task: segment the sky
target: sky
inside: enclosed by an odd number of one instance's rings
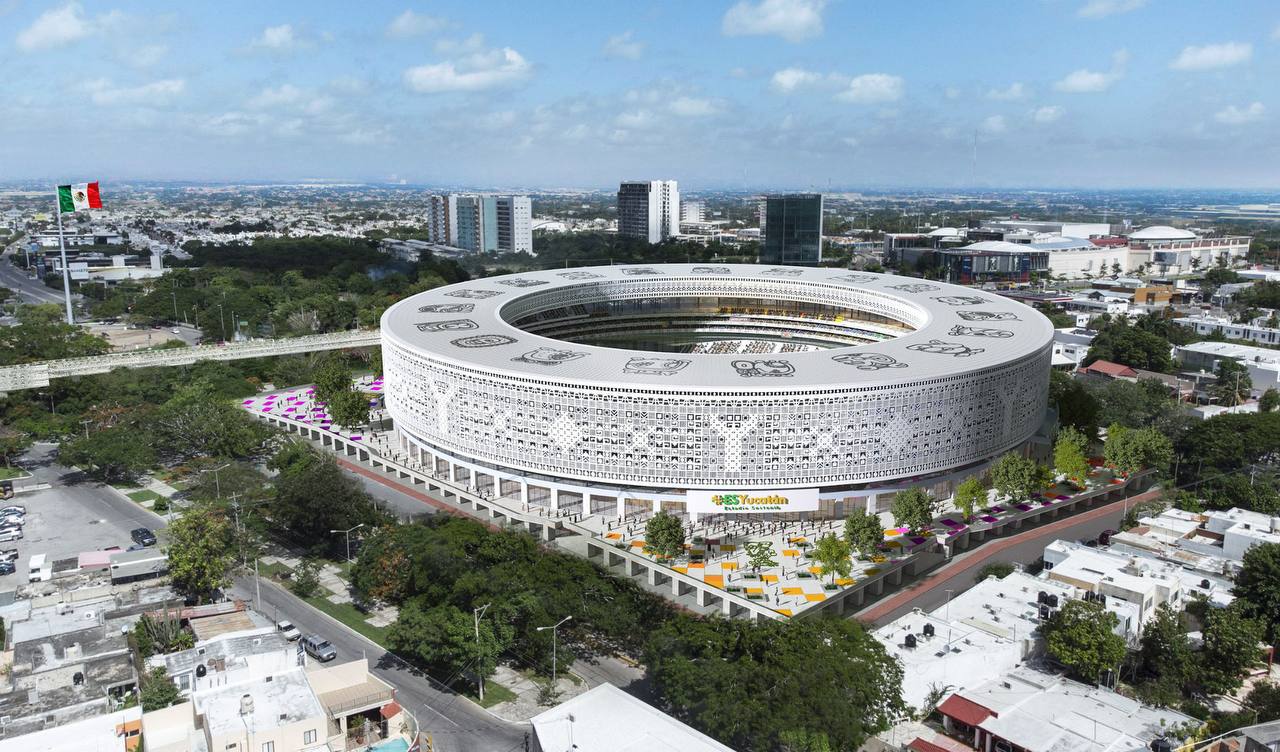
[[[1280,5],[1272,0],[681,0],[353,2],[42,2],[0,1],[0,179],[258,181],[328,180],[503,188],[607,188],[624,179],[677,179],[683,190],[1022,187],[1280,188]]]

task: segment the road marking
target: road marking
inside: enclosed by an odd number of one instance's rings
[[[444,720],[450,723],[456,728],[460,728],[459,724],[454,721],[424,701],[423,706],[430,710]]]

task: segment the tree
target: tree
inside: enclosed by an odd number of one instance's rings
[[[1167,604],[1162,603],[1156,609],[1153,617],[1144,628],[1138,655],[1140,669],[1145,675],[1165,681],[1166,686],[1176,687],[1179,692],[1184,684],[1191,678],[1194,658],[1187,632],[1179,613]]]
[[[819,564],[822,575],[831,575],[834,582],[835,574],[845,578],[850,574],[852,566],[851,557],[852,552],[849,543],[837,536],[829,533],[819,538],[816,542],[810,558]]]
[[[315,595],[320,586],[319,575],[319,564],[314,558],[308,558],[301,561],[298,567],[294,570],[289,589],[300,598],[309,598]]]
[[[774,549],[772,543],[766,541],[746,542],[745,549],[748,564],[756,573],[762,568],[767,568],[777,566],[777,562],[774,556]]]
[[[132,481],[156,463],[156,455],[145,435],[139,436],[139,430],[132,426],[118,426],[77,437],[62,444],[59,449],[59,458],[63,463],[83,468],[92,476],[109,483]]]
[[[110,351],[111,345],[106,339],[89,334],[83,327],[64,323],[62,306],[52,304],[19,306],[16,313],[18,325],[0,328],[0,365],[12,365],[47,360],[99,355]]]
[[[957,485],[954,494],[954,505],[961,512],[966,523],[970,522],[976,510],[986,508],[988,496],[986,487],[977,476],[970,476]]]
[[[144,712],[149,712],[169,707],[181,701],[180,691],[177,686],[168,676],[165,667],[156,667],[142,677],[141,682],[140,702]]]
[[[992,467],[991,474],[993,486],[1000,495],[1014,502],[1026,500],[1035,492],[1042,490],[1052,478],[1046,467],[1017,453],[1011,452],[1000,457]]]
[[[1280,406],[1280,392],[1270,386],[1262,395],[1259,401],[1259,410],[1264,413],[1268,413],[1273,411]]]
[[[1246,614],[1257,619],[1264,625],[1268,639],[1273,640],[1277,639],[1277,628],[1280,623],[1280,543],[1263,543],[1250,547],[1244,554],[1241,568],[1232,591]]]
[[[913,533],[927,530],[932,524],[937,512],[937,501],[922,489],[918,488],[909,488],[897,493],[892,504],[891,512],[897,526],[906,528]]]
[[[682,521],[677,517],[662,510],[647,521],[645,531],[645,549],[659,558],[666,559],[672,559],[684,552],[684,548],[686,536]]]
[[[1162,381],[1152,378],[1144,378],[1133,382],[1118,379],[1100,383],[1091,383],[1087,388],[1097,401],[1100,414],[1107,415],[1111,423],[1117,423],[1130,428],[1156,428],[1172,438],[1181,435],[1194,421],[1182,409],[1181,404],[1172,398],[1168,386]]]
[[[1050,374],[1050,391],[1049,402],[1057,410],[1060,423],[1074,427],[1092,440],[1096,436],[1099,425],[1098,419],[1100,408],[1098,400],[1080,380],[1073,379],[1068,373],[1054,369]]]
[[[1241,404],[1250,397],[1252,389],[1252,380],[1247,366],[1235,360],[1228,358],[1224,358],[1218,361],[1215,380],[1209,389],[1210,393],[1221,405],[1229,407]]]
[[[1041,628],[1048,652],[1078,678],[1091,683],[1097,682],[1104,671],[1117,669],[1126,656],[1126,645],[1124,639],[1114,632],[1118,625],[1118,618],[1114,613],[1106,611],[1098,602],[1074,599],[1066,602]]]
[[[1265,634],[1265,625],[1261,622],[1248,617],[1245,604],[1234,604],[1228,607],[1209,610],[1203,632],[1204,645],[1198,657],[1198,683],[1206,692],[1214,694],[1226,694],[1234,692],[1241,686],[1244,673],[1258,663],[1261,653],[1259,645]]]
[[[333,395],[328,398],[327,407],[330,414],[338,425],[350,428],[361,426],[367,424],[370,418],[370,408],[368,396],[361,392],[348,390]]]
[[[1104,458],[1110,465],[1127,474],[1135,473],[1145,468],[1152,468],[1160,472],[1166,472],[1173,459],[1173,447],[1168,438],[1154,429],[1147,428],[1137,429],[1129,429],[1114,423],[1108,430],[1108,434],[1104,449]]]
[[[427,667],[447,675],[466,670],[477,677],[477,684],[496,670],[498,658],[511,644],[513,632],[509,626],[494,618],[482,619],[477,624],[472,613],[465,612],[452,605],[441,605],[428,608],[417,599],[405,604],[397,620],[388,631],[388,644],[394,651],[413,657]]]
[[[226,518],[209,510],[197,508],[190,510],[168,527],[169,541],[166,551],[173,587],[180,592],[201,602],[228,582],[228,575],[233,559],[231,526]]]
[[[1280,685],[1270,681],[1262,681],[1254,684],[1243,702],[1243,708],[1247,711],[1253,711],[1256,715],[1255,723],[1265,723],[1280,719]]]
[[[982,566],[979,570],[975,578],[976,582],[981,582],[993,576],[1002,579],[1012,573],[1015,569],[1014,565],[1009,562],[992,562]]]
[[[147,614],[143,614],[132,630],[132,636],[138,651],[144,659],[154,654],[161,654],[188,649],[194,646],[194,635],[182,627],[177,613],[165,609],[159,616],[153,617]]]
[[[1087,479],[1090,468],[1087,457],[1081,446],[1085,442],[1082,434],[1071,427],[1067,427],[1061,431],[1055,444],[1054,453],[1054,466],[1057,471],[1079,486],[1084,486]]]
[[[844,537],[851,550],[864,558],[868,558],[874,554],[884,539],[884,532],[880,518],[876,515],[867,513],[864,509],[860,508],[855,510],[847,516],[844,522]]]
[[[32,445],[33,438],[28,434],[10,431],[0,425],[0,453],[3,457],[6,468],[11,466],[13,460]]]
[[[706,619],[680,614],[656,629],[647,643],[644,660],[660,709],[743,752],[774,752],[786,744],[813,743],[815,735],[825,734],[832,750],[856,749],[870,736],[903,719],[907,709],[901,697],[902,668],[857,621],[828,617],[752,624],[742,620]]]
[[[329,531],[352,528],[359,524],[376,525],[381,518],[367,492],[352,478],[341,471],[333,457],[321,454],[306,444],[294,442],[281,449],[272,459],[268,466],[279,471],[274,484],[274,499],[270,507],[272,518],[276,524],[295,537],[312,545],[323,540],[334,540]]]
[[[316,394],[320,401],[330,402],[332,398],[339,394],[352,391],[353,384],[349,367],[345,363],[341,354],[330,354],[315,372],[315,382]]]
[[[1101,325],[1086,356],[1086,362],[1090,364],[1098,360],[1103,360],[1118,363],[1132,367],[1159,372],[1168,372],[1172,366],[1170,354],[1172,348],[1169,341],[1145,329],[1130,325],[1126,317],[1118,317]]]
[[[166,456],[183,460],[199,457],[228,458],[249,458],[262,451],[274,432],[215,392],[211,384],[203,382],[183,388],[160,407],[151,422],[157,438],[156,445]]]

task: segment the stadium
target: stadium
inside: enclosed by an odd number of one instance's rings
[[[664,264],[537,271],[475,280],[416,294],[387,309],[382,319],[384,394],[400,447],[434,473],[484,495],[563,512],[619,517],[662,510],[693,516],[730,512],[838,518],[854,507],[882,513],[898,489],[918,485],[945,499],[957,481],[1044,434],[1053,325],[1035,310],[987,292],[918,279],[834,269],[737,265]]]

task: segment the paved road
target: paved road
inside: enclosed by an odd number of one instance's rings
[[[975,548],[958,555],[939,569],[870,605],[856,614],[856,618],[875,626],[880,626],[916,608],[929,612],[944,604],[950,588],[953,597],[973,586],[978,569],[984,564],[994,562],[1032,562],[1042,556],[1045,545],[1056,539],[1078,540],[1096,538],[1103,530],[1118,528],[1125,510],[1134,504],[1157,497],[1161,491],[1155,490],[1113,502],[1064,518],[1051,521],[1006,537],[987,541]]]
[[[503,722],[467,700],[434,687],[428,677],[403,665],[376,645],[302,602],[291,594],[268,581],[261,580],[262,612],[273,619],[288,618],[305,632],[318,632],[333,642],[343,659],[365,654],[373,663],[375,672],[394,687],[401,702],[412,709],[422,726],[433,734],[436,750],[443,752],[503,752],[523,749],[525,726]],[[148,526],[162,537],[166,519],[122,498],[112,489],[84,477],[79,470],[57,464],[54,460],[56,444],[41,443],[33,446],[19,461],[36,479],[53,485],[53,489],[18,495],[14,501],[24,504],[36,496],[49,497],[45,502],[84,511],[94,519],[109,521],[111,530]],[[232,593],[252,603],[255,594],[253,576],[236,578]],[[96,547],[112,544],[128,545],[129,541],[117,541],[113,531],[111,540],[102,539]],[[37,506],[34,500],[29,506],[29,512]]]
[[[23,257],[21,249],[26,240],[9,245],[0,258],[0,285],[15,290],[24,303],[63,303],[63,294],[61,290],[54,290],[45,286],[42,280],[28,276],[25,270],[16,267],[10,263],[10,256]],[[79,299],[80,295],[73,295],[73,303]]]
[[[513,752],[524,749],[526,725],[509,723],[497,718],[473,703],[441,687],[438,683],[325,614],[314,609],[272,582],[264,579],[259,582],[261,597],[258,610],[273,620],[288,619],[304,633],[319,633],[336,647],[339,662],[361,656],[368,659],[374,674],[395,687],[399,703],[413,712],[424,732],[431,734],[436,752]],[[256,594],[252,575],[237,578],[232,589],[234,596],[253,602]]]

